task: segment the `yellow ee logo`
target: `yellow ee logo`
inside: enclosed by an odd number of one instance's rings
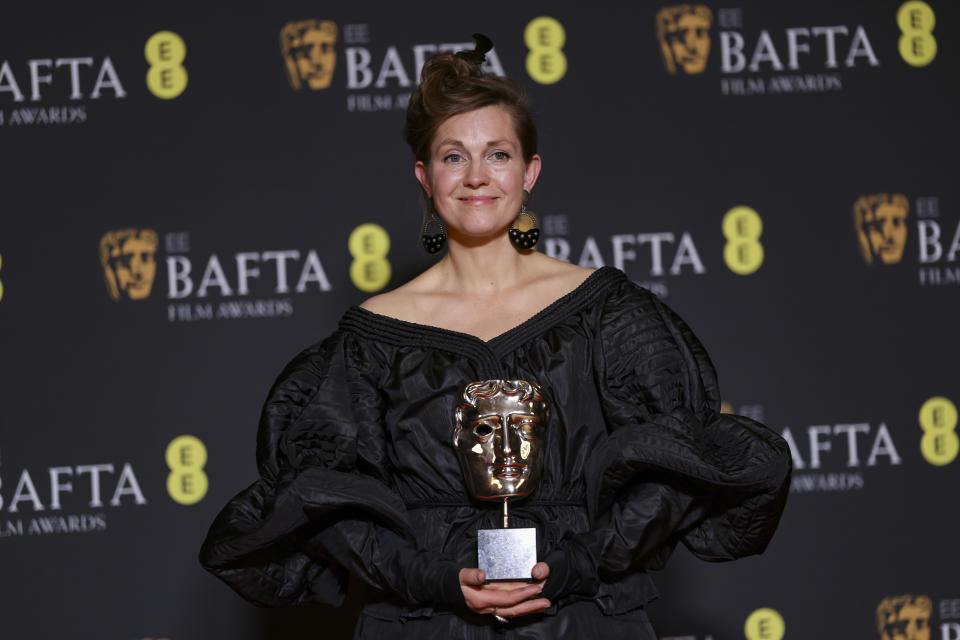
[[[937,43],[932,34],[935,24],[935,15],[932,9],[927,3],[920,0],[911,0],[901,5],[897,13],[896,22],[902,33],[899,39],[898,44],[899,51],[903,59],[913,67],[923,67],[932,62],[937,53]]]
[[[187,85],[188,79],[187,71],[182,65],[186,55],[186,45],[182,38],[176,33],[169,31],[160,31],[151,36],[147,41],[144,49],[145,57],[150,66],[146,76],[146,82],[149,89],[156,97],[163,99],[170,99],[175,98],[182,94]]]
[[[178,503],[184,505],[192,505],[203,499],[207,493],[209,485],[208,478],[203,469],[207,461],[207,450],[202,441],[191,435],[182,435],[173,439],[166,448],[165,457],[167,466],[171,470],[167,478],[167,489],[171,498]]]
[[[553,84],[563,78],[567,70],[567,59],[561,48],[565,45],[565,31],[561,23],[552,17],[542,16],[530,21],[524,30],[524,41],[529,51],[526,60],[526,69],[531,78],[541,84]]]
[[[353,230],[348,239],[348,245],[349,253],[354,259],[350,267],[351,280],[358,289],[365,292],[374,292],[380,290],[389,282],[391,275],[391,266],[386,256],[390,248],[390,240],[389,235],[383,227],[373,223],[366,223],[360,225]]]
[[[760,608],[751,613],[746,620],[744,629],[745,637],[749,640],[781,640],[785,634],[785,623],[783,618],[776,610],[769,608]]]
[[[722,232],[727,241],[724,250],[724,260],[731,271],[739,275],[748,275],[757,271],[763,263],[764,257],[764,250],[762,245],[759,241],[763,227],[761,218],[755,210],[746,206],[738,206],[729,210],[724,216],[722,223]]]
[[[952,401],[945,397],[932,397],[923,404],[919,412],[919,423],[924,432],[921,442],[921,453],[928,463],[937,466],[944,466],[954,461],[960,451],[960,440],[956,432],[958,421],[958,410]]]

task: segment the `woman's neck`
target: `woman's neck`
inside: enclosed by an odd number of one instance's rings
[[[529,260],[534,259],[533,252],[522,254],[512,246],[507,235],[504,234],[495,239],[481,245],[465,245],[451,238],[449,242],[447,255],[438,263],[444,283],[444,288],[454,292],[469,293],[480,297],[495,296],[506,290],[515,289],[524,279],[524,268],[530,267]]]

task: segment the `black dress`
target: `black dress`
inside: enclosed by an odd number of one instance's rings
[[[706,561],[728,560],[763,551],[774,531],[786,500],[790,469],[789,447],[774,432],[750,419],[719,413],[720,396],[712,363],[689,327],[655,297],[613,268],[601,268],[570,293],[516,328],[486,342],[465,334],[404,322],[354,307],[346,312],[333,336],[299,354],[280,375],[263,410],[257,444],[260,479],[233,499],[215,519],[201,552],[202,564],[249,600],[264,605],[342,602],[350,572],[369,585],[355,637],[488,637],[655,638],[643,608],[657,593],[645,569],[662,567],[678,540]],[[476,566],[476,529],[497,527],[499,510],[467,498],[451,438],[453,400],[468,382],[493,378],[538,381],[551,397],[553,407],[543,476],[535,495],[511,508],[512,525],[538,527],[538,555],[552,570],[543,590],[554,606],[543,615],[519,618],[505,626],[466,610],[457,578],[460,568]]]

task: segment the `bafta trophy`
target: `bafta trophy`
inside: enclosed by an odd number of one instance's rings
[[[487,580],[532,580],[531,570],[537,561],[535,528],[509,528],[509,501],[526,497],[535,490],[542,472],[550,410],[543,389],[536,383],[523,380],[488,380],[469,383],[456,403],[453,442],[457,452],[468,492],[481,501],[502,503],[502,528],[478,530],[478,567],[486,573]]]

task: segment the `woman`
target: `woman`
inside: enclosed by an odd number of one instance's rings
[[[435,211],[446,227],[447,255],[410,282],[347,311],[333,336],[301,353],[281,374],[264,408],[258,440],[259,481],[231,501],[215,521],[201,554],[203,564],[249,599],[265,605],[342,601],[349,572],[366,582],[367,596],[355,637],[485,637],[502,632],[520,637],[655,638],[643,608],[657,594],[645,570],[661,567],[679,540],[706,560],[724,560],[762,551],[776,527],[785,499],[790,464],[787,446],[770,430],[745,418],[720,414],[716,377],[705,351],[684,323],[652,295],[613,269],[588,270],[551,259],[529,248],[537,235],[523,229],[525,195],[535,187],[541,166],[533,125],[521,89],[510,80],[481,75],[482,51],[432,57],[425,66],[407,114],[406,136],[415,156],[415,172],[432,217]],[[492,379],[537,381],[554,402],[542,480],[535,494],[513,508],[513,526],[537,527],[539,559],[530,582],[486,584],[476,564],[476,530],[496,527],[500,512],[468,498],[450,436],[453,404],[468,382]],[[443,231],[431,235],[428,219],[423,243],[431,250],[444,241]]]

